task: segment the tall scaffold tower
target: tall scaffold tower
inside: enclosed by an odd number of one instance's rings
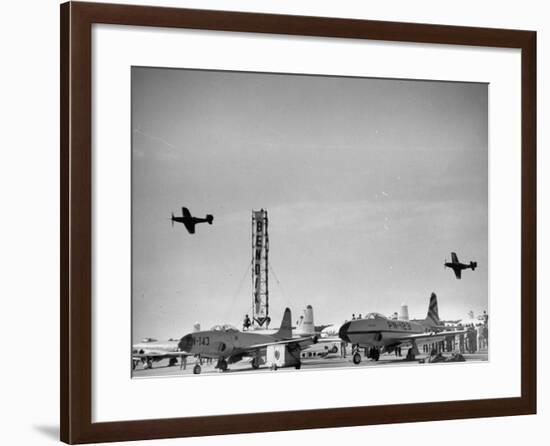
[[[252,309],[252,324],[254,328],[268,328],[270,320],[269,315],[268,269],[269,238],[268,235],[268,217],[267,210],[262,209],[258,211],[252,210],[252,288],[253,292]]]

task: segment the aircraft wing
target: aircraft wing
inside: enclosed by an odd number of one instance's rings
[[[452,252],[451,254],[452,262],[455,263],[459,263],[457,255],[455,252]]]
[[[448,337],[466,333],[468,330],[456,330],[454,331],[446,331],[421,333],[406,335],[397,339],[401,342],[414,341],[428,341],[437,342],[443,340]]]
[[[190,212],[187,207],[182,207],[182,215],[184,218],[188,218],[191,219],[192,217]]]
[[[252,345],[245,348],[245,351],[250,352],[254,352],[261,349],[266,348],[273,345],[291,345],[296,346],[300,348],[304,348],[312,344],[316,343],[318,337],[314,336],[308,336],[306,337],[289,339],[285,340],[269,342],[265,343]]]
[[[195,232],[195,223],[194,223],[190,220],[185,219],[184,218],[183,223],[190,234],[194,234]]]
[[[457,279],[461,279],[461,269],[457,268],[453,268],[453,270]]]

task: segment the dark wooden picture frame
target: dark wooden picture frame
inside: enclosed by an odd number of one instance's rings
[[[532,414],[536,411],[536,32],[527,31],[295,16],[121,5],[70,2],[61,5],[61,159],[61,287],[61,440],[68,443],[81,443],[179,437],[407,422]],[[92,167],[91,163],[92,51],[91,30],[94,23],[294,35],[509,48],[521,49],[521,175],[521,397],[292,411],[98,423],[92,423],[92,297],[91,293],[92,241]]]

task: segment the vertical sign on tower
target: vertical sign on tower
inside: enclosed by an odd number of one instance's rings
[[[253,318],[253,324],[261,327],[269,325],[269,308],[268,285],[268,255],[269,247],[267,210],[262,209],[259,211],[252,211],[252,272],[253,306],[252,310]]]

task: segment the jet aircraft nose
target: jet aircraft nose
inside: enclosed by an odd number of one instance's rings
[[[341,326],[339,330],[338,335],[343,341],[347,342],[351,342],[348,336],[347,335],[351,322],[346,322]]]
[[[178,344],[178,347],[180,351],[189,352],[191,352],[193,345],[194,344],[192,335],[189,334],[183,337],[182,337]]]

